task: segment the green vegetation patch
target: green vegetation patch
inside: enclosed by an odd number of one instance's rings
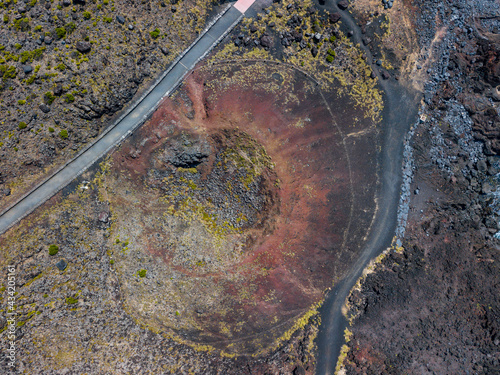
[[[78,303],[78,299],[76,298],[75,297],[78,297],[76,296],[74,297],[68,297],[66,299],[66,303],[69,304],[69,305]]]
[[[52,92],[46,92],[44,95],[44,99],[47,104],[50,105],[53,103],[56,98]]]
[[[160,34],[160,30],[158,28],[154,28],[156,29],[150,32],[150,35],[153,39],[157,39],[158,38]]]
[[[68,138],[68,131],[65,129],[64,129],[60,131],[59,134],[59,135],[61,139],[65,139]]]
[[[53,244],[49,246],[49,255],[52,256],[56,255],[58,253],[59,249],[57,245]]]

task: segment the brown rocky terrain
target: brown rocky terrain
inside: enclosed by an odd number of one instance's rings
[[[9,1],[0,1],[0,108],[2,115],[0,126],[0,210],[7,208],[28,190],[71,157],[108,127],[119,111],[150,84],[196,37],[204,27],[217,2],[209,0],[121,1]]]

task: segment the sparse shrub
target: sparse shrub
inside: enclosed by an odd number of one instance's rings
[[[336,55],[335,51],[331,49],[328,49],[327,53],[332,56],[335,57]]]
[[[0,73],[3,73],[3,79],[15,78],[17,75],[17,71],[15,67],[16,66],[7,66],[2,64],[1,66],[0,64]]]
[[[3,17],[3,21],[4,23],[8,23],[9,22],[9,18],[8,14],[4,14]]]
[[[78,299],[76,297],[75,299],[76,295],[75,297],[67,297],[66,299],[66,303],[69,304],[74,304],[78,303]]]
[[[87,20],[89,20],[91,17],[91,13],[87,11],[84,11],[83,14],[83,18]]]
[[[105,17],[103,18],[106,23],[111,23],[112,21],[112,17]]]
[[[65,71],[66,70],[66,66],[62,63],[58,64],[56,67],[55,65],[55,69],[62,71]]]
[[[158,38],[160,34],[160,31],[157,27],[156,29],[150,32],[150,36],[154,39],[157,39]]]
[[[68,131],[65,129],[64,129],[60,131],[59,134],[59,135],[61,139],[65,139],[68,138]]]
[[[333,43],[336,41],[336,36],[332,35],[333,36],[330,36],[329,40],[332,44]]]
[[[53,244],[49,246],[49,255],[52,256],[56,255],[58,253],[59,249],[57,245]]]
[[[52,133],[55,131],[54,128],[50,127],[49,126],[48,130],[51,134]]]
[[[21,130],[26,128],[27,126],[28,125],[24,122],[20,122],[18,126],[19,129]]]
[[[138,276],[142,278],[144,278],[146,276],[147,270],[143,269],[142,268],[139,272],[138,270]]]
[[[46,103],[46,104],[51,105],[54,101],[56,98],[52,92],[46,92],[44,95],[44,99]]]
[[[334,61],[334,57],[331,55],[327,55],[326,59],[328,61],[326,62],[332,63]]]
[[[26,100],[18,100],[18,104],[20,105],[24,105],[26,102]]]
[[[59,38],[57,39],[63,39],[66,35],[66,29],[62,27],[59,27],[55,29],[57,37]]]
[[[22,45],[18,43],[17,43],[13,46],[18,50],[22,48]]]
[[[68,103],[74,102],[75,100],[74,95],[70,93],[69,93],[65,95],[65,101]]]
[[[14,26],[16,30],[25,32],[29,30],[30,28],[29,22],[29,18],[27,16],[26,18],[22,18],[14,21]]]
[[[37,32],[42,30],[42,26],[41,25],[37,25],[36,27],[35,25],[34,31]]]
[[[65,25],[65,29],[68,34],[71,34],[76,28],[76,26],[74,22],[71,22]]]

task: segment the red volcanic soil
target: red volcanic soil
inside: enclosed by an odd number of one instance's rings
[[[166,321],[164,327],[172,328],[189,339],[233,351],[252,352],[268,345],[293,325],[293,321],[322,299],[324,291],[352,265],[363,242],[375,209],[374,196],[376,185],[376,128],[346,100],[332,93],[322,94],[311,80],[296,70],[259,63],[206,66],[194,71],[174,97],[165,101],[146,124],[112,156],[111,178],[128,177],[123,184],[133,192],[133,198],[124,194],[115,198],[115,209],[124,211],[115,224],[122,235],[132,211],[140,212],[143,217],[163,217],[168,207],[159,197],[169,194],[174,223],[182,222],[174,232],[166,234],[165,226],[144,223],[134,239],[145,254],[163,263],[155,277],[161,277],[161,272],[174,273],[189,286],[175,309],[183,309],[178,327]],[[186,261],[180,262],[180,245],[161,245],[166,242],[173,243],[190,231],[198,221],[207,225],[208,217],[223,229],[221,256],[214,262],[208,247],[186,249],[194,257],[201,252],[205,257],[195,265]],[[184,196],[192,196],[190,209],[204,215],[204,220],[182,212]],[[211,287],[200,287],[205,282],[217,290],[217,308],[204,300]],[[238,223],[237,214],[245,217],[246,223],[228,226],[227,222]],[[243,186],[241,182],[250,177],[249,170],[255,173],[251,184]],[[192,239],[200,243],[206,240],[206,233]],[[227,155],[238,158],[242,162],[227,162]],[[181,184],[190,179],[193,191]],[[123,274],[120,282],[130,285]],[[182,194],[172,193],[182,188]]]

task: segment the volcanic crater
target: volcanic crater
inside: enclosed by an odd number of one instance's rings
[[[268,347],[293,326],[297,319],[322,300],[324,291],[352,265],[368,230],[376,207],[374,197],[377,178],[377,130],[375,125],[345,97],[319,91],[314,80],[293,68],[262,62],[207,65],[198,67],[171,99],[166,99],[148,122],[108,158],[102,193],[109,200],[114,219],[109,245],[124,297],[124,307],[140,324],[156,332],[167,332],[195,344],[209,345],[234,354],[255,353]]]

